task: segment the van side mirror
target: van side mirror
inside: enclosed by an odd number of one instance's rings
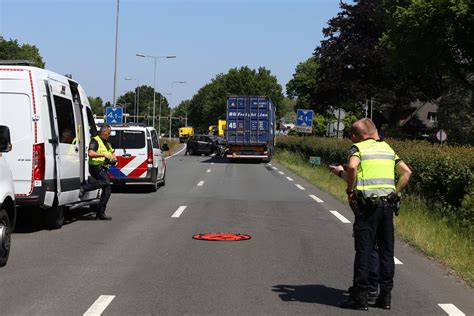
[[[10,136],[10,132],[8,127],[6,126],[0,125],[0,152],[9,152],[12,148]]]
[[[166,144],[166,143],[162,145],[162,151],[169,151],[169,147],[168,144]]]

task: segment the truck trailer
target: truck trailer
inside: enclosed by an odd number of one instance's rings
[[[270,161],[274,152],[275,144],[275,130],[276,126],[275,119],[275,107],[270,99],[265,96],[229,96],[227,99],[227,131],[226,135],[227,147],[227,158],[240,158],[261,159],[266,162]]]

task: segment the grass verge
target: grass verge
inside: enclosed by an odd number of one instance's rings
[[[448,269],[450,273],[454,274],[463,280],[470,286],[474,286],[474,255],[472,237],[456,227],[449,226],[447,222],[441,218],[434,216],[425,202],[421,198],[413,196],[404,196],[400,216],[395,217],[396,235],[402,240],[413,246],[432,259],[440,263]],[[346,203],[345,183],[340,179],[329,172],[325,166],[313,166],[307,163],[306,159],[300,155],[286,151],[279,151],[274,155],[274,160],[301,176],[317,187],[329,193],[342,202]]]

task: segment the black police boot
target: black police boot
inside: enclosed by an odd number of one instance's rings
[[[375,302],[375,305],[376,307],[388,310],[391,309],[391,293],[389,292],[385,292],[381,291]]]
[[[98,220],[112,220],[112,217],[110,216],[108,216],[104,213],[97,213],[96,218]]]
[[[367,296],[367,292],[356,287],[351,287],[349,293],[350,291],[350,294],[348,298],[344,301],[340,302],[340,304],[339,304],[341,308],[367,311],[368,309]]]
[[[369,305],[370,304],[375,304],[376,300],[378,297],[378,292],[376,291],[368,291],[367,300]]]

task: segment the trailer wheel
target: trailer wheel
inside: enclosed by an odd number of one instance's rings
[[[63,206],[58,205],[57,199],[56,199],[52,207],[44,210],[44,220],[45,226],[48,230],[52,230],[61,228],[64,223],[65,207]]]
[[[11,226],[9,218],[7,213],[5,209],[0,209],[0,267],[5,266],[8,260],[10,250],[11,240]]]

